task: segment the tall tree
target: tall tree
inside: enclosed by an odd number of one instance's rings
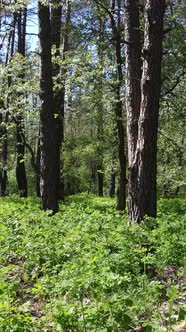
[[[104,176],[103,161],[103,151],[104,135],[103,114],[104,109],[103,100],[103,75],[104,57],[103,53],[104,39],[104,27],[105,25],[103,16],[102,16],[98,14],[98,21],[99,29],[98,44],[97,48],[98,56],[98,68],[100,72],[100,74],[98,80],[98,92],[97,113],[97,164],[97,168],[98,190],[98,194],[101,198],[103,195]]]
[[[141,66],[141,47],[142,41],[140,27],[140,9],[139,0],[125,0],[125,17],[124,21],[125,25],[125,39],[126,43],[125,47],[126,65],[125,82],[126,80],[126,98],[127,120],[127,131],[128,153],[128,206],[129,214],[133,209],[133,205],[134,197],[133,197],[136,193],[137,177],[135,168],[133,166],[134,162],[138,136],[138,122],[140,113],[141,93],[140,82],[141,84],[141,73],[142,75]]]
[[[39,1],[38,6],[39,28],[40,50],[41,62],[40,85],[41,110],[40,113],[40,176],[41,174],[40,183],[41,200],[42,202],[41,207],[45,210],[50,209],[54,213],[58,211],[57,178],[56,171],[57,167],[57,159],[56,146],[57,142],[54,111],[53,83],[52,78],[52,69],[51,46],[50,12],[49,5],[43,3]]]
[[[0,178],[1,195],[4,196],[6,195],[7,184],[8,174],[7,176],[8,170],[7,172],[8,164],[8,134],[7,127],[9,120],[9,113],[6,109],[4,103],[5,102],[2,102],[1,107],[2,110],[0,122],[1,122],[5,125],[2,125],[2,166]],[[17,18],[17,14],[15,13],[14,12],[12,20],[10,24],[10,29],[8,39],[7,50],[5,58],[5,67],[7,67],[14,54],[15,40],[15,29]],[[11,77],[9,74],[8,79],[8,88],[10,88],[11,84]],[[7,103],[9,102],[7,99]]]
[[[28,194],[27,189],[27,181],[25,165],[25,160],[24,162],[25,154],[25,136],[24,121],[24,117],[22,113],[22,110],[19,110],[16,115],[15,119],[16,125],[16,138],[17,142],[16,147],[17,153],[17,157],[16,176],[19,190],[20,194],[20,197],[27,197]],[[26,32],[27,8],[25,6],[24,10],[20,10],[17,17],[18,37],[18,52],[21,56],[25,57],[26,41],[25,42]],[[20,78],[23,82],[25,78],[24,68],[22,72],[20,75]],[[20,98],[23,98],[22,94],[20,94]]]
[[[65,85],[66,67],[65,63],[66,55],[69,49],[69,44],[68,39],[70,18],[71,6],[71,0],[66,0],[62,2],[61,0],[53,0],[52,4],[51,19],[51,42],[54,47],[54,60],[52,65],[53,67],[54,93],[55,120],[56,126],[57,142],[56,146],[57,154],[57,167],[56,171],[57,175],[57,183],[58,199],[64,199],[64,180],[61,171],[63,172],[63,162],[62,149],[64,141],[64,120],[65,98]],[[62,56],[63,62],[62,67],[59,63],[59,60]],[[65,13],[65,18],[62,23],[62,11],[64,15]],[[62,47],[62,55],[61,52],[61,45]]]
[[[144,41],[142,53],[143,61],[143,67],[141,81],[141,97],[140,110],[138,122],[138,130],[136,131],[135,142],[135,151],[132,155],[132,162],[130,165],[130,176],[134,177],[129,181],[133,184],[129,186],[129,198],[130,202],[129,209],[129,213],[130,219],[139,222],[142,220],[145,215],[156,217],[156,198],[157,148],[158,117],[159,113],[159,104],[161,84],[161,69],[162,51],[163,29],[163,21],[165,9],[165,0],[161,1],[155,0],[147,0],[144,10]],[[128,21],[132,21],[131,15],[133,15],[133,12],[127,12],[131,19]],[[139,2],[135,4],[139,7]],[[129,155],[130,157],[131,150],[129,150]],[[129,108],[129,102],[126,107]]]

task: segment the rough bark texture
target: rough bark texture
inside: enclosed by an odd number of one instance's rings
[[[161,68],[162,50],[163,28],[163,20],[165,8],[165,1],[147,0],[145,8],[144,41],[144,45],[142,54],[143,58],[143,69],[141,81],[141,99],[140,114],[138,126],[138,137],[136,149],[135,158],[130,166],[132,170],[133,179],[135,184],[136,185],[129,189],[131,190],[129,198],[130,200],[129,212],[131,220],[138,222],[142,220],[145,215],[156,217],[156,192],[157,142],[158,121],[160,92],[161,84]]]
[[[125,47],[126,65],[126,97],[127,119],[127,125],[128,147],[128,156],[129,170],[134,160],[138,135],[138,122],[140,113],[141,91],[140,84],[142,71],[141,68],[142,65],[141,60],[141,40],[140,23],[139,4],[139,0],[125,0],[125,37],[126,43]]]
[[[40,114],[40,143],[41,155],[40,166],[41,174],[40,181],[41,203],[42,201],[41,207],[45,210],[50,209],[54,213],[58,211],[57,190],[57,178],[56,174],[57,164],[56,141],[55,122],[54,115],[53,92],[52,71],[51,48],[51,41],[50,18],[49,7],[44,5],[39,2],[38,6],[39,28],[40,47],[41,51],[41,62],[40,85],[40,96],[42,104]]]
[[[24,118],[22,114],[22,110],[19,110],[19,114],[15,117],[16,123],[16,135],[17,145],[16,143],[17,156],[16,177],[20,195],[20,197],[28,197],[27,182],[26,171],[24,159],[25,155],[25,137],[24,122]],[[27,12],[26,7],[24,10],[19,12],[17,20],[18,24],[18,53],[20,53],[24,58],[25,54],[25,46],[26,26]],[[24,72],[23,74],[20,75],[20,79],[24,80],[25,76]]]
[[[141,69],[142,64],[141,61],[141,44],[140,19],[139,4],[139,0],[125,0],[125,37],[126,43],[125,47],[126,65],[126,98],[127,120],[127,130],[128,152],[128,208],[129,214],[132,209],[133,201],[133,193],[136,192],[137,178],[136,169],[133,168],[133,164],[135,159],[136,148],[138,136],[138,123],[140,112],[141,92],[141,88],[140,86],[142,70]]]

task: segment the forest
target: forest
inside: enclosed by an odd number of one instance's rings
[[[0,332],[42,331],[49,332],[121,332],[186,331],[186,149],[186,93],[186,6],[183,0],[0,0]]]

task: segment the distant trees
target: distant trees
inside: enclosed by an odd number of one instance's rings
[[[39,32],[40,50],[35,52],[30,51],[26,40],[31,30],[26,29],[26,21],[36,12],[23,4],[19,7],[5,2],[0,24],[2,38],[1,51],[1,89],[0,112],[1,164],[0,188],[2,196],[7,192],[7,166],[9,170],[11,183],[16,179],[14,173],[16,168],[19,191],[22,197],[27,197],[27,185],[32,186],[37,177],[37,194],[41,196],[42,208],[58,212],[58,200],[63,199],[64,195],[84,191],[97,193],[102,196],[108,193],[112,198],[117,190],[117,207],[120,211],[125,209],[128,195],[128,209],[130,221],[140,222],[147,215],[156,217],[157,171],[166,172],[165,176],[159,173],[158,178],[158,190],[163,196],[176,195],[182,192],[184,185],[184,154],[185,126],[182,115],[185,104],[183,90],[185,79],[183,31],[183,17],[178,5],[173,5],[175,12],[172,17],[172,9],[168,8],[165,15],[166,1],[148,0],[144,3],[138,0],[88,1],[53,0],[49,3],[38,1]],[[178,125],[179,133],[170,140],[171,133],[175,128],[175,121]],[[160,152],[157,159],[157,145],[158,133],[161,138],[158,145]],[[179,170],[179,182],[175,175],[176,166]],[[159,131],[158,129],[159,105],[161,106]],[[6,19],[2,19],[6,10]],[[169,15],[173,18],[170,24]],[[40,68],[40,78],[37,76]],[[171,147],[166,143],[171,141]]]

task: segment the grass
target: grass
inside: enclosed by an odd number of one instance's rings
[[[156,220],[148,218],[140,225],[133,225],[128,228],[126,215],[115,210],[115,201],[107,198],[98,198],[92,195],[82,194],[70,197],[61,205],[59,213],[52,217],[48,217],[48,213],[39,210],[39,203],[35,198],[21,199],[16,197],[0,198],[0,331],[4,332],[39,331],[90,332],[149,331],[174,331],[179,324],[183,324],[186,313],[185,299],[186,293],[184,277],[186,270],[186,229],[185,224],[186,199],[160,200],[158,216]]]

